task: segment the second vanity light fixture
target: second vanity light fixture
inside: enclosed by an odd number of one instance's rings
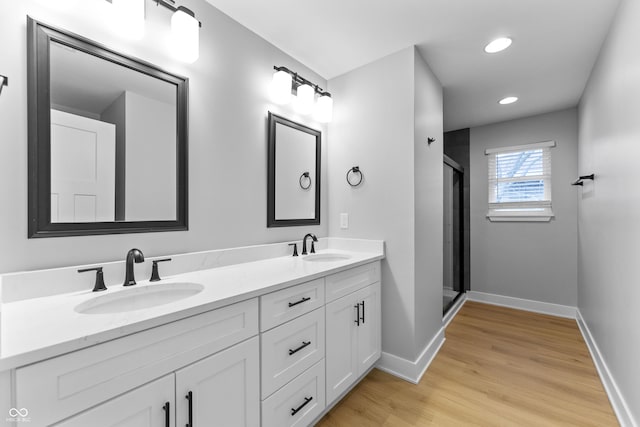
[[[332,119],[333,100],[330,93],[326,92],[316,84],[313,83],[294,72],[283,66],[274,66],[275,71],[270,89],[273,102],[283,105],[292,102],[296,111],[301,114],[308,114],[313,113],[315,118],[320,122],[328,124]]]
[[[171,50],[174,57],[179,60],[189,63],[195,62],[199,56],[199,29],[202,25],[196,18],[194,12],[183,6],[175,6],[174,0],[152,0],[159,6],[163,6],[173,12],[171,20]],[[111,0],[114,10],[114,19],[118,32],[132,39],[141,39],[144,34],[145,0]]]

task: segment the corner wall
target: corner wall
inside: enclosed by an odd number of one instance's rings
[[[327,128],[293,113],[290,107],[275,107],[269,100],[268,87],[271,81],[274,65],[285,65],[325,88],[326,81],[278,49],[202,0],[185,0],[184,5],[194,11],[203,25],[200,31],[200,58],[194,64],[186,65],[175,61],[168,55],[166,39],[170,31],[170,12],[147,1],[146,35],[141,41],[129,42],[111,31],[108,17],[110,2],[103,0],[23,0],[4,3],[0,17],[0,55],[2,66],[0,73],[9,77],[9,86],[4,88],[0,97],[0,213],[0,273],[15,271],[122,260],[129,248],[138,247],[148,256],[152,256],[301,239],[306,232],[314,232],[320,237],[327,234],[327,185],[322,184],[321,225],[306,227],[266,228],[267,184],[267,111],[270,110],[323,131],[322,177],[326,177]],[[27,73],[26,15],[53,25],[66,29],[190,79],[189,108],[189,231],[38,239],[27,239]]]
[[[329,211],[329,234],[336,237],[384,239],[386,258],[382,263],[382,349],[403,371],[395,372],[412,379],[420,374],[419,355],[442,328],[442,88],[414,47],[409,47],[329,81],[329,90],[335,98],[334,120],[331,124],[328,159]],[[359,166],[364,175],[363,184],[357,187],[349,187],[344,176],[351,166]],[[349,213],[349,229],[340,229],[340,213]],[[428,136],[437,138],[430,147],[426,141]]]
[[[471,128],[470,146],[471,214],[470,235],[471,253],[471,291],[487,293],[575,307],[577,302],[577,188],[569,184],[577,178],[577,110],[572,109],[479,127]],[[488,164],[485,149],[518,145],[549,140],[556,140],[556,147],[552,149],[552,206],[555,217],[549,222],[490,222],[486,217],[488,209]]]
[[[640,3],[634,0],[623,0],[590,78],[579,106],[579,174],[595,174],[595,181],[586,183],[579,191],[578,292],[578,307],[609,371],[614,391],[619,399],[612,402],[624,426],[640,422],[640,336],[638,332],[640,313],[634,305],[640,298],[640,281],[637,264],[640,252],[640,195],[637,184],[640,153],[640,54],[636,43],[640,36]]]

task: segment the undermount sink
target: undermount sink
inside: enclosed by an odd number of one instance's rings
[[[200,293],[205,288],[201,284],[185,282],[172,283],[141,285],[132,288],[109,294],[99,295],[92,298],[76,306],[74,311],[84,314],[107,314],[134,311],[158,306],[178,301]]]
[[[302,259],[306,261],[317,262],[330,262],[343,261],[351,258],[351,256],[346,254],[338,253],[320,253],[316,254],[310,254]]]

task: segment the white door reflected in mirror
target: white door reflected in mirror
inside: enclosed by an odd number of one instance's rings
[[[51,110],[51,222],[102,222],[115,221],[115,125],[56,110]]]

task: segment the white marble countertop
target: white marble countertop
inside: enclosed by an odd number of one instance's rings
[[[163,305],[132,311],[104,314],[84,314],[74,311],[75,307],[93,298],[112,293],[125,293],[135,288],[125,288],[121,285],[112,286],[106,291],[95,293],[90,289],[5,303],[0,306],[0,371],[13,368],[42,360],[191,316],[240,301],[248,299],[383,258],[383,250],[371,252],[360,252],[329,249],[317,253],[337,252],[349,255],[349,259],[326,262],[307,262],[304,256],[295,257],[287,256],[255,261],[164,277],[160,282],[139,281],[135,287],[138,293],[141,288],[180,282],[192,282],[205,286],[202,291],[189,297]]]

